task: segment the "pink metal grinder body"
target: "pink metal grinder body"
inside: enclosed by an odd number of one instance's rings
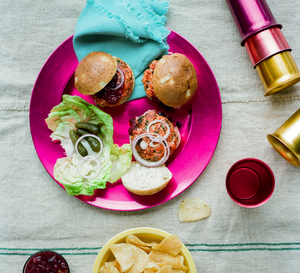
[[[239,32],[242,39],[241,45],[243,45],[248,37],[265,29],[275,26],[281,28],[282,26],[276,22],[276,21],[266,1],[264,0],[226,0],[232,15],[237,26]]]
[[[267,58],[272,56],[280,52],[287,51],[287,50],[292,51],[289,45],[281,31],[278,27],[274,27],[267,29],[249,37],[245,42],[245,47],[247,51],[252,64],[255,69],[256,65]]]

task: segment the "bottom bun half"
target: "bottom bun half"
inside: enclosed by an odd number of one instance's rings
[[[160,191],[167,186],[172,177],[172,173],[169,170],[165,165],[153,168],[146,167],[141,165],[137,162],[132,162],[131,166],[125,174],[121,178],[123,184],[126,189],[131,192],[138,195],[152,195]]]

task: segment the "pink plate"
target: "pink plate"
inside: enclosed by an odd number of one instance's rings
[[[199,52],[183,37],[172,31],[168,38],[168,43],[170,47],[170,52],[177,52],[186,55],[194,65],[197,72],[199,86],[195,96],[190,103],[171,113],[165,112],[175,120],[182,124],[180,131],[182,139],[181,144],[169,160],[167,165],[174,176],[167,187],[157,194],[150,196],[139,196],[128,192],[120,182],[113,184],[107,183],[107,188],[103,190],[96,190],[94,196],[77,196],[77,198],[93,206],[112,210],[127,211],[149,208],[163,203],[175,197],[191,185],[203,171],[212,157],[218,141],[221,128],[222,116],[222,107],[218,85],[210,68]],[[51,131],[47,127],[45,121],[51,109],[60,103],[63,94],[79,95],[90,103],[94,103],[91,97],[80,94],[74,87],[74,72],[78,62],[73,49],[72,38],[70,37],[57,48],[49,58],[40,72],[33,89],[30,106],[30,126],[33,142],[37,153],[42,163],[53,179],[53,168],[57,159],[65,156],[64,152],[59,143],[53,143],[50,138]],[[108,113],[112,116],[114,124],[114,142],[120,145],[129,143],[128,128],[128,122],[130,118],[141,115],[149,109],[161,109],[147,98],[141,98],[111,109],[103,108],[102,110]]]

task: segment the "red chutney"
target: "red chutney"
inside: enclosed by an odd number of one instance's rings
[[[35,254],[29,258],[24,267],[23,272],[24,273],[69,273],[69,268],[65,260],[62,256],[55,252],[51,251],[43,251]]]
[[[93,97],[96,103],[99,107],[105,107],[109,105],[107,104],[116,104],[120,101],[125,97],[129,95],[133,88],[134,79],[133,78],[132,72],[130,68],[125,62],[121,61],[118,60],[118,67],[122,70],[124,77],[124,81],[123,85],[119,88],[115,90],[111,90],[110,87],[113,88],[119,84],[121,80],[121,76],[120,76],[118,71],[113,78],[102,90],[97,93],[93,95]]]
[[[135,137],[139,135],[147,132],[148,125],[151,121],[158,120],[165,121],[163,122],[167,123],[170,129],[170,134],[167,139],[166,139],[169,145],[170,149],[170,155],[173,153],[179,144],[180,140],[179,138],[179,134],[172,123],[166,116],[163,112],[159,112],[155,110],[149,110],[143,115],[139,117],[134,118],[129,121],[130,125],[129,132],[131,143]],[[136,148],[137,152],[143,159],[151,161],[157,161],[161,159],[164,155],[165,151],[163,144],[154,143],[155,145],[158,144],[156,147],[150,147],[149,145],[151,141],[148,137],[142,137],[137,143]],[[162,136],[166,134],[167,130],[166,126],[159,122],[158,122],[150,126],[150,132],[158,134]],[[148,145],[146,149],[142,149],[139,144],[140,144],[143,139]]]

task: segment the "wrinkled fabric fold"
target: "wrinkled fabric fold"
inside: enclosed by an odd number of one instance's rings
[[[88,0],[77,22],[73,40],[73,46],[79,62],[92,51],[101,51],[109,53],[122,59],[130,65],[136,78],[136,86],[129,100],[137,99],[146,96],[141,79],[144,71],[153,60],[164,54],[168,51],[169,47],[166,40],[170,32],[165,26],[167,13],[169,8],[169,2],[156,0]]]

